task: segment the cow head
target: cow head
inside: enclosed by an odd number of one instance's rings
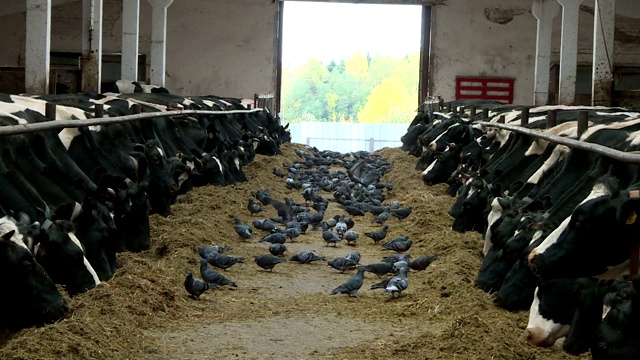
[[[544,279],[564,277],[573,277],[596,276],[604,278],[615,278],[628,268],[629,254],[631,242],[637,232],[635,222],[638,221],[636,215],[640,208],[640,198],[632,194],[636,191],[620,191],[616,178],[605,176],[595,184],[589,196],[576,206],[571,215],[567,218],[537,247],[532,250],[528,258],[531,267],[537,275]]]
[[[67,303],[58,291],[54,283],[42,267],[36,262],[31,253],[18,237],[19,233],[14,228],[0,237],[0,286],[5,289],[11,289],[2,298],[0,309],[0,324],[10,328],[20,328],[51,323],[59,320],[65,316],[69,310]]]

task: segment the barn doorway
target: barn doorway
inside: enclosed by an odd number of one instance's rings
[[[277,82],[277,110],[284,122],[293,123],[301,121],[363,123],[405,123],[410,122],[418,105],[428,92],[427,74],[429,47],[430,6],[306,1],[289,0],[280,2],[279,50]]]

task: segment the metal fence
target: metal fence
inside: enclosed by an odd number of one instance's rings
[[[367,151],[372,152],[387,147],[398,147],[402,145],[400,138],[406,133],[409,123],[405,124],[373,124],[351,123],[317,122],[302,122],[295,124],[291,124],[289,128],[292,138],[292,142],[304,144],[315,147],[320,150],[329,150],[343,153],[359,151]]]

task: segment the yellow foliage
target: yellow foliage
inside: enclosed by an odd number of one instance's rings
[[[404,123],[411,119],[415,115],[414,111],[417,103],[416,94],[410,94],[403,83],[399,78],[394,77],[386,79],[374,88],[368,97],[366,105],[358,112],[358,121],[361,123]]]
[[[366,57],[362,53],[358,52],[354,52],[350,58],[345,61],[345,72],[353,75],[358,78],[366,78],[368,71],[368,61]]]

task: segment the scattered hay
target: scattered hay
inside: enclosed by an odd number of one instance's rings
[[[305,148],[299,144],[285,144],[282,156],[259,156],[244,169],[250,181],[227,187],[202,187],[180,197],[167,218],[152,215],[152,249],[141,253],[121,253],[118,258],[119,268],[113,279],[88,292],[68,300],[74,312],[59,323],[0,335],[0,359],[37,359],[60,358],[95,359],[222,358],[233,355],[239,358],[285,358],[368,359],[391,357],[398,359],[570,359],[558,345],[545,350],[529,346],[519,337],[527,322],[527,312],[510,313],[495,307],[490,296],[472,285],[481,261],[482,236],[476,233],[459,234],[450,230],[452,219],[446,214],[454,200],[445,194],[446,186],[425,187],[414,168],[416,159],[393,147],[377,152],[394,164],[382,181],[393,183],[393,189],[387,192],[387,199],[413,206],[413,213],[403,221],[393,218],[388,221],[390,238],[407,234],[415,243],[410,252],[413,256],[438,254],[439,258],[425,272],[411,273],[409,289],[398,299],[391,300],[379,290],[371,291],[368,286],[380,280],[368,273],[358,300],[328,293],[352,274],[341,274],[322,263],[303,265],[291,263],[280,264],[272,273],[260,270],[253,262],[254,256],[266,253],[266,245],[251,241],[240,241],[233,228],[233,217],[238,216],[245,222],[275,214],[272,208],[260,216],[251,216],[245,207],[251,190],[269,188],[274,199],[290,198],[303,202],[299,191],[285,188],[284,180],[272,174],[273,168],[298,159],[295,150]],[[197,302],[188,297],[182,285],[187,270],[198,274],[198,247],[212,244],[232,246],[231,254],[248,259],[246,263],[233,266],[223,274],[238,283],[238,289],[225,288],[207,292]],[[290,254],[305,249],[315,250],[330,259],[354,250],[361,251],[363,264],[379,261],[386,253],[364,236],[363,232],[377,229],[370,216],[356,218],[356,229],[361,235],[355,248],[341,243],[336,249],[326,247],[318,231],[310,231],[288,245]],[[304,345],[323,336],[331,337],[331,324],[339,329],[342,322],[349,331],[340,332],[340,337],[359,329],[357,336],[333,346],[316,346],[306,351]],[[288,336],[297,335],[296,341],[280,342],[275,353],[263,342],[270,337],[269,326],[242,326],[253,321],[286,328]],[[226,346],[219,346],[216,337],[225,336],[225,328],[238,339],[225,339]],[[343,213],[334,203],[330,203],[327,216]],[[321,320],[308,335],[309,323],[319,316]],[[217,329],[213,334],[202,329]]]

